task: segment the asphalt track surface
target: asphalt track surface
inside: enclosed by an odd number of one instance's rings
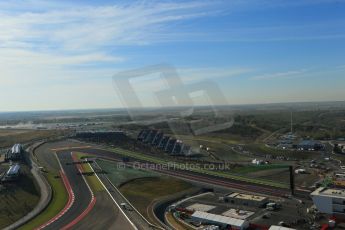
[[[133,206],[130,210],[123,209],[124,213],[126,214],[139,230],[159,229],[154,227],[145,220],[138,212],[134,211],[134,210]],[[98,176],[111,195],[119,204],[123,203],[127,203],[129,206],[129,203],[120,192],[111,182],[105,175],[101,173],[97,173]],[[92,164],[93,169],[97,172],[98,171],[102,169],[95,163]]]
[[[70,184],[74,194],[75,194],[74,201],[71,207],[59,218],[44,228],[45,229],[51,229],[53,230],[58,229],[62,229],[70,223],[77,219],[83,211],[87,209],[88,206],[92,199],[92,195],[89,189],[82,176],[78,175],[79,171],[75,165],[69,165],[65,164],[73,161],[71,154],[71,152],[65,151],[57,154],[63,170]]]
[[[70,164],[73,160],[70,150],[57,151],[56,157],[57,156],[59,160],[58,162],[52,149],[52,148],[76,145],[70,142],[58,142],[54,143],[48,143],[39,148],[36,154],[43,166],[46,166],[49,170],[53,170],[57,172],[61,170],[60,164],[64,173],[60,173],[63,180],[63,174],[68,181],[74,194],[74,202],[70,205],[66,204],[66,207],[70,206],[70,208],[64,212],[42,225],[42,229],[93,229],[97,230],[112,229],[131,230],[135,229],[111,198],[106,191],[99,191],[94,194],[95,198],[95,205],[90,207],[90,203],[92,200],[92,195],[84,179],[80,174],[76,164]]]

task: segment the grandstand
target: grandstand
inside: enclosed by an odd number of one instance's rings
[[[12,181],[17,180],[20,174],[20,165],[18,164],[14,164],[16,165],[12,165],[5,174],[2,179],[2,181]]]
[[[188,156],[192,155],[191,147],[187,145],[184,144],[183,141],[175,139],[175,138],[168,136],[164,135],[164,133],[158,130],[152,129],[146,129],[140,131],[137,137],[137,141],[149,146],[155,147],[171,155],[179,156],[181,155]]]
[[[22,156],[23,148],[21,144],[15,144],[5,155],[5,161],[16,161],[21,160]]]

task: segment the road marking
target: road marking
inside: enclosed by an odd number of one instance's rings
[[[120,195],[134,210],[149,226],[152,226],[158,229],[164,230],[165,229],[159,226],[157,226],[151,223],[136,209],[130,202],[120,191],[110,180],[107,176],[104,176],[111,185]],[[95,164],[100,168],[101,168],[96,161]]]
[[[54,154],[56,158],[62,172],[64,172],[64,170],[58,157],[56,152],[54,152]]]
[[[125,217],[127,220],[132,226],[135,230],[139,230],[138,229],[135,225],[129,218],[118,204],[109,191],[101,180],[98,176],[96,172],[95,172],[93,168],[90,164],[91,163],[88,163],[94,173],[99,181],[105,189],[109,195],[110,197],[121,212]]]

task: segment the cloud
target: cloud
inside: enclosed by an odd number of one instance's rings
[[[15,90],[19,93],[2,102],[0,110],[8,108],[17,110],[17,105],[39,109],[59,107],[68,101],[80,105],[84,98],[88,98],[89,106],[99,107],[97,100],[104,105],[118,105],[111,99],[115,94],[111,87],[111,76],[118,70],[114,66],[127,60],[125,56],[117,51],[116,47],[149,44],[158,39],[163,32],[169,30],[169,24],[214,14],[212,3],[205,1],[193,1],[176,3],[169,1],[165,2],[139,1],[128,3],[116,3],[112,5],[88,4],[81,1],[77,4],[70,1],[53,1],[31,0],[26,1],[10,0],[0,2],[0,64],[1,74],[0,95],[4,98]],[[91,94],[93,86],[97,94]],[[100,92],[108,97],[100,97]],[[74,96],[75,94],[81,95],[89,97]]]
[[[296,7],[302,5],[327,4],[327,0],[302,0],[290,1],[278,0],[230,1],[226,0],[210,1],[202,0],[180,1],[126,1],[113,1],[114,3],[99,4],[94,1],[80,1],[9,0],[0,2],[0,66],[1,72],[0,97],[5,98],[13,92],[13,88],[18,89],[16,94],[3,101],[0,110],[7,108],[16,109],[16,105],[25,105],[26,109],[33,108],[52,108],[56,105],[62,108],[65,101],[72,108],[73,104],[84,107],[93,106],[100,102],[104,105],[119,105],[110,99],[114,92],[111,87],[111,76],[125,66],[130,66],[130,58],[120,51],[124,48],[152,44],[159,42],[184,41],[247,41],[271,41],[277,39],[307,39],[341,37],[340,33],[330,34],[334,28],[342,29],[344,24],[340,22],[336,24],[332,23],[298,26],[289,24],[284,26],[262,25],[234,28],[203,26],[203,21],[183,24],[194,19],[228,15],[234,12],[256,10],[271,8]],[[218,79],[239,76],[253,71],[248,68],[226,68],[180,68],[179,73],[184,83],[190,83],[204,79]],[[295,70],[284,73],[280,72],[253,77],[255,79],[268,79],[298,76],[303,73]],[[148,86],[142,90],[152,89],[153,84]],[[92,102],[89,106],[82,103]],[[230,17],[225,19],[234,20]]]
[[[150,43],[150,40],[165,29],[167,23],[179,21],[212,14],[212,10],[204,11],[212,4],[203,2],[167,3],[141,2],[141,4],[135,3],[126,5],[122,4],[105,6],[96,6],[78,5],[73,6],[60,4],[60,8],[48,7],[42,11],[15,12],[4,9],[0,10],[0,44],[14,45],[19,44],[34,48],[56,48],[80,51],[90,50],[103,47],[122,45]]]
[[[284,72],[271,73],[267,74],[259,75],[249,78],[252,80],[268,80],[273,79],[290,78],[294,78],[306,73],[307,71],[306,69],[302,69],[300,70],[292,70]]]
[[[100,52],[81,54],[70,55],[66,54],[54,54],[47,52],[35,52],[30,50],[22,49],[0,49],[0,64],[2,67],[9,66],[18,66],[23,67],[36,65],[40,65],[41,67],[48,66],[48,65],[57,67],[67,65],[65,66],[97,62],[111,62],[115,63],[123,60],[122,58],[113,56]]]

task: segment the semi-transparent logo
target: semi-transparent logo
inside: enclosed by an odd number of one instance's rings
[[[184,134],[189,135],[199,135],[230,128],[234,123],[234,118],[228,111],[225,116],[220,109],[228,104],[226,99],[219,86],[214,81],[208,80],[202,80],[198,82],[194,82],[189,84],[184,83],[173,66],[166,64],[160,64],[131,70],[120,72],[113,76],[114,87],[122,102],[133,121],[142,122],[143,117],[141,112],[148,108],[141,99],[141,92],[135,88],[133,82],[140,82],[139,84],[145,85],[147,76],[154,74],[158,75],[160,80],[164,82],[165,88],[155,87],[150,88],[151,93],[156,100],[158,107],[151,110],[166,110],[169,108],[176,108],[177,113],[176,117],[166,116],[163,115],[160,119],[145,120],[146,124],[152,124],[163,121],[168,123],[172,133],[178,135],[180,130],[184,130]],[[214,122],[196,121],[191,122],[189,118],[197,113],[198,109],[202,111],[208,111],[208,116],[207,120]],[[196,93],[202,94],[208,101],[207,105],[196,105],[191,96]]]

